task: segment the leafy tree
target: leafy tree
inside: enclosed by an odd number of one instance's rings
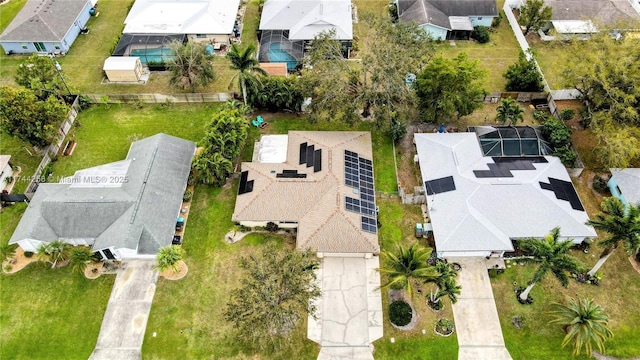
[[[501,100],[501,101],[497,108],[497,113],[496,120],[502,123],[503,125],[509,122],[509,125],[515,125],[519,121],[524,121],[524,110],[520,106],[514,99],[506,98]]]
[[[455,116],[467,116],[483,105],[475,100],[486,93],[480,84],[486,73],[478,69],[478,60],[468,60],[466,53],[462,53],[453,59],[438,56],[428,63],[418,75],[415,86],[420,106],[423,112],[423,119],[427,122],[443,123]]]
[[[605,250],[596,264],[587,274],[593,276],[606,261],[617,247],[622,244],[627,254],[630,256],[636,253],[640,252],[640,206],[630,204],[627,208],[617,197],[606,197],[601,203],[601,208],[603,213],[597,214],[593,219],[588,221],[587,224],[592,226],[596,229],[608,233],[608,236],[599,242],[599,246],[605,248]]]
[[[205,136],[201,142],[204,146],[206,152],[213,153],[218,152],[222,154],[224,158],[233,161],[238,156],[243,145],[247,137],[249,126],[249,122],[239,109],[235,108],[224,108],[214,114],[211,121],[205,130]]]
[[[597,158],[602,167],[627,168],[640,157],[640,128],[636,126],[618,126],[608,121],[600,126],[593,126],[592,129],[598,141],[598,146],[595,150]],[[600,117],[604,114],[600,112],[593,117]]]
[[[476,40],[480,43],[482,44],[486,43],[490,41],[490,36],[489,32],[485,26],[475,26],[473,31],[471,34],[471,38]]]
[[[299,80],[297,77],[277,77],[261,76],[259,82],[261,85],[257,87],[250,87],[247,89],[248,103],[257,108],[267,109],[270,111],[285,110],[299,111],[304,100],[298,84]]]
[[[17,245],[13,244],[14,245],[10,245],[7,243],[0,245],[0,263],[14,257],[16,253],[16,251]]]
[[[229,160],[223,157],[221,153],[215,152],[213,153],[205,151],[197,156],[194,160],[193,165],[193,169],[197,171],[197,177],[201,183],[218,187],[222,186],[226,180],[228,176],[233,170],[233,163]]]
[[[525,26],[524,34],[526,35],[531,31],[537,32],[542,27],[552,18],[552,11],[551,7],[545,5],[544,0],[526,0],[520,9],[520,14],[519,21],[521,25]]]
[[[391,122],[389,130],[389,134],[391,138],[394,143],[398,143],[405,136],[407,132],[406,124],[404,121],[396,119],[392,119]]]
[[[73,270],[82,273],[84,271],[88,264],[94,261],[93,253],[89,248],[85,247],[75,247],[71,249],[70,256],[70,264]]]
[[[405,289],[410,296],[414,296],[412,281],[420,281],[425,282],[434,281],[439,275],[433,266],[428,265],[428,260],[433,249],[424,247],[416,243],[407,248],[399,244],[395,252],[386,251],[382,251],[380,255],[383,260],[383,266],[378,271],[388,276],[388,282],[381,286],[381,288],[390,287],[396,289]]]
[[[508,91],[538,92],[544,90],[543,78],[537,67],[533,56],[528,61],[525,54],[521,52],[519,56],[519,61],[509,66],[507,70],[503,75],[507,80],[506,89]]]
[[[593,344],[595,344],[600,352],[604,352],[604,342],[609,338],[613,336],[612,332],[608,329],[608,317],[600,306],[596,304],[590,299],[579,299],[568,298],[568,304],[553,303],[554,310],[549,313],[555,317],[549,324],[558,324],[564,327],[567,334],[564,339],[562,345],[563,347],[570,343],[573,343],[573,355],[579,355],[583,348],[588,356],[591,356]]]
[[[20,88],[14,88],[6,86],[0,86],[0,127],[3,132],[14,136],[34,146],[47,146],[55,136],[57,127],[64,119],[67,115],[68,110],[68,106],[51,95],[44,101],[38,100],[34,93],[28,89]]]
[[[577,160],[577,153],[569,148],[568,145],[562,147],[556,148],[552,155],[559,158],[564,166],[571,168],[574,167]]]
[[[71,245],[59,239],[52,242],[46,243],[42,243],[38,249],[38,254],[41,260],[52,263],[52,268],[54,268],[59,261],[64,261],[70,258],[71,250]]]
[[[543,279],[550,270],[565,288],[568,285],[569,279],[567,272],[579,273],[581,269],[581,265],[568,253],[574,243],[570,240],[559,240],[560,228],[556,227],[543,239],[531,238],[520,241],[518,245],[532,258],[524,258],[522,261],[540,264],[530,281],[528,287],[520,295],[520,299],[524,301],[527,299],[531,290],[535,284]]]
[[[28,89],[33,91],[38,98],[44,100],[50,95],[58,95],[62,87],[61,80],[51,59],[45,56],[41,56],[37,54],[34,54],[19,64],[15,78],[16,83]]]
[[[179,41],[174,41],[168,45],[173,54],[173,59],[168,63],[171,74],[169,82],[173,86],[179,89],[187,89],[194,93],[198,87],[207,85],[215,80],[216,76],[213,67],[213,61],[214,57],[212,54],[208,54],[204,44],[200,43],[189,42],[183,43]]]
[[[316,283],[316,275],[314,271],[320,265],[317,257],[310,251],[289,251],[280,249],[269,243],[259,254],[253,253],[241,258],[238,265],[244,275],[240,286],[232,291],[224,315],[226,320],[234,325],[238,331],[238,338],[244,342],[262,349],[277,350],[285,344],[293,330],[301,324],[301,320],[307,317],[307,313],[314,317],[316,310],[312,300],[320,296],[320,290]]]
[[[169,245],[171,246],[161,247],[156,257],[157,264],[156,267],[159,271],[164,271],[170,269],[176,272],[178,271],[178,263],[182,260],[184,256],[184,252],[181,246],[173,245]]]
[[[570,144],[571,140],[571,132],[566,126],[564,122],[553,117],[549,117],[545,122],[542,127],[541,132],[550,143],[556,148],[564,147]]]
[[[242,91],[244,104],[247,105],[247,87],[257,87],[260,83],[259,79],[254,75],[256,74],[267,75],[266,71],[261,68],[257,59],[255,56],[256,48],[254,44],[249,44],[246,48],[242,49],[236,44],[233,44],[226,56],[231,62],[231,70],[237,70],[237,72],[231,80],[237,79],[238,83],[238,89]]]

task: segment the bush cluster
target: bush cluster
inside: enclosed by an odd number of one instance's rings
[[[248,87],[247,99],[251,106],[261,109],[266,109],[270,111],[286,110],[295,111],[300,111],[304,98],[298,87],[298,79],[295,77],[274,77],[260,76],[260,86],[252,87]]]
[[[486,43],[490,41],[490,36],[489,32],[486,27],[482,26],[475,26],[473,31],[471,34],[471,38],[476,40],[480,43]]]
[[[389,312],[390,320],[394,325],[399,326],[404,326],[410,323],[412,316],[412,311],[411,307],[408,303],[398,300],[391,303]]]

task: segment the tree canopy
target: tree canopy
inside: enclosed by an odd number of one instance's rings
[[[67,115],[68,109],[67,105],[53,96],[49,96],[46,100],[39,100],[32,91],[24,88],[16,88],[5,86],[0,86],[0,127],[3,132],[14,136],[34,146],[38,146],[42,147],[47,145],[52,141],[56,134],[57,128]]]
[[[210,83],[215,80],[216,76],[213,69],[213,63],[214,55],[206,53],[205,44],[190,42],[183,43],[178,41],[174,41],[169,45],[174,57],[168,64],[171,73],[170,84],[179,89],[185,89],[194,92],[201,86],[206,86]]]
[[[316,310],[311,300],[320,296],[320,290],[315,282],[316,276],[314,271],[320,265],[317,257],[310,251],[303,252],[282,249],[273,244],[269,244],[259,252],[241,258],[238,265],[243,274],[240,286],[232,291],[224,314],[227,321],[233,323],[238,331],[238,337],[241,341],[261,349],[277,350],[285,344],[290,333],[301,324],[301,320],[306,317],[308,313],[314,316]]]
[[[453,117],[467,116],[483,105],[475,100],[484,95],[485,91],[482,87],[482,81],[486,75],[486,71],[478,70],[478,60],[469,60],[466,53],[461,53],[453,59],[438,56],[429,62],[418,75],[415,86],[424,121],[429,122],[444,123]]]
[[[509,66],[507,70],[503,75],[507,79],[506,90],[509,91],[538,92],[544,90],[543,78],[536,65],[535,61],[532,56],[528,61],[524,53],[521,52],[519,56],[519,61]]]
[[[58,95],[63,86],[59,75],[58,75],[53,62],[49,57],[34,54],[19,64],[15,77],[16,83],[28,89],[32,90],[39,99],[46,99],[49,95]]]
[[[510,98],[506,98],[501,100],[500,104],[498,105],[497,110],[496,120],[502,123],[503,125],[509,122],[509,125],[516,125],[520,120],[520,122],[524,120],[524,111],[516,101]]]
[[[545,5],[544,0],[526,0],[520,9],[519,23],[525,27],[524,31],[525,35],[532,31],[536,32],[549,21],[552,19],[552,11],[551,7]]]
[[[439,275],[434,266],[428,265],[428,260],[431,255],[432,249],[415,243],[408,247],[398,245],[396,251],[381,251],[381,258],[383,261],[382,267],[379,269],[380,273],[387,275],[388,281],[380,287],[383,288],[390,287],[394,289],[405,289],[410,297],[414,294],[412,281],[431,282],[435,281]]]

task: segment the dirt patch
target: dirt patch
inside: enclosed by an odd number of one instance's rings
[[[84,275],[88,278],[91,279],[95,279],[102,275],[102,270],[104,262],[98,262],[96,263],[92,263],[88,264],[84,271]]]
[[[14,256],[6,261],[2,262],[2,272],[9,274],[15,273],[21,270],[28,265],[34,262],[37,262],[38,260],[35,254],[29,258],[25,256],[22,248],[18,247]],[[10,270],[6,271],[9,266]]]
[[[168,269],[164,271],[160,272],[160,274],[158,274],[168,280],[178,280],[183,278],[187,275],[188,271],[188,267],[184,261],[179,261],[177,265],[178,268],[176,272],[172,269]]]

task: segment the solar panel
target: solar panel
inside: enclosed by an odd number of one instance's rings
[[[570,182],[554,178],[549,178],[549,183],[545,183],[541,181],[539,183],[542,189],[553,191],[557,199],[568,201],[574,210],[584,211],[584,208],[581,203],[574,187],[572,183]]]
[[[322,167],[321,160],[322,162],[322,150],[320,149],[316,150],[315,149],[314,158],[314,163],[313,161],[314,167],[314,173],[317,172],[321,171]]]
[[[313,145],[311,145],[307,147],[306,157],[306,161],[307,167],[309,167],[313,166],[314,150],[315,146]]]
[[[307,142],[305,142],[300,144],[300,148],[299,163],[300,165],[305,163],[307,158]]]
[[[248,180],[248,171],[243,171],[242,173],[241,171],[241,176],[238,191],[238,195],[241,195],[252,191],[253,187],[253,181],[252,179],[249,183],[247,180]]]
[[[361,216],[361,227],[363,231],[369,232],[375,234],[377,233],[377,224],[376,219],[365,216]]]
[[[432,180],[425,182],[425,187],[427,191],[427,195],[431,195],[456,190],[455,184],[453,176],[446,177]]]

